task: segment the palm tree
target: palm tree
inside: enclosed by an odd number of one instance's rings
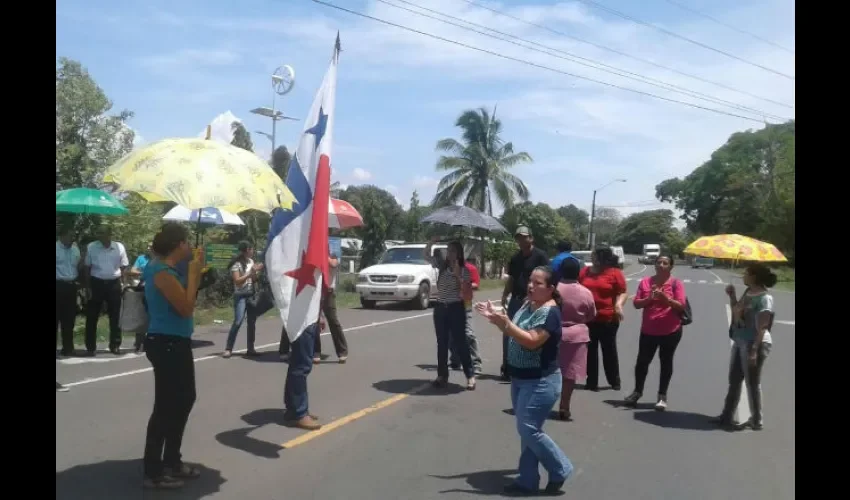
[[[492,115],[483,107],[477,110],[467,110],[456,120],[456,125],[463,130],[461,142],[451,138],[443,139],[437,142],[436,149],[451,154],[440,157],[436,165],[437,171],[451,171],[439,181],[433,204],[435,207],[456,204],[463,199],[463,205],[493,215],[493,195],[504,208],[512,207],[517,201],[527,201],[529,197],[529,190],[522,180],[507,171],[518,164],[533,162],[531,156],[525,152],[514,152],[512,142],[505,143],[500,136],[501,128],[501,121],[495,118],[495,108]]]

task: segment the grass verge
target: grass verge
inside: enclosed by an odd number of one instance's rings
[[[773,268],[773,270],[777,276],[778,280],[775,288],[780,290],[791,291],[795,291],[795,268],[785,267]],[[743,269],[738,268],[730,271],[739,276],[743,275]]]

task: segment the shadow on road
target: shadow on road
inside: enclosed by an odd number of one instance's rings
[[[220,471],[200,465],[201,476],[193,480],[187,480],[183,489],[161,492],[142,489],[143,469],[141,458],[132,460],[115,460],[76,466],[56,473],[56,500],[112,500],[122,498],[158,498],[165,495],[170,499],[191,500],[200,499],[219,492],[222,484],[226,482]]]
[[[710,416],[690,412],[674,411],[669,410],[661,412],[654,411],[636,411],[633,416],[635,420],[660,427],[687,430],[712,431],[721,431],[722,429],[710,422]]]
[[[224,445],[259,457],[272,459],[279,458],[280,452],[283,448],[280,444],[267,442],[251,437],[250,433],[254,430],[269,424],[286,426],[283,416],[284,412],[281,408],[257,409],[241,417],[250,427],[239,428],[219,433],[215,437],[218,442]]]
[[[518,471],[513,470],[488,470],[476,472],[446,476],[438,475],[430,475],[430,477],[446,480],[464,479],[471,489],[466,489],[456,488],[440,491],[441,494],[454,493],[464,493],[489,496],[501,496],[506,485],[510,483],[510,479],[508,476],[515,475]]]
[[[408,393],[420,387],[424,384],[429,384],[430,380],[414,379],[394,379],[390,380],[380,381],[373,384],[373,387],[381,391],[393,394],[403,394]],[[417,396],[438,396],[450,394],[456,394],[466,391],[465,387],[449,382],[445,388],[440,389],[429,387],[421,391],[417,392]]]

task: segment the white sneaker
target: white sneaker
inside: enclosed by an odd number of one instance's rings
[[[667,408],[666,396],[659,395],[658,400],[655,406],[655,410],[658,411],[665,411]]]

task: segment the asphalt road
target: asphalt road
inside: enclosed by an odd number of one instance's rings
[[[340,314],[349,334],[350,358],[346,365],[337,365],[328,336],[323,337],[324,351],[332,356],[314,370],[309,380],[312,411],[328,425],[320,432],[308,433],[280,425],[285,364],[276,357],[279,323],[275,318],[258,323],[258,345],[267,345],[268,354],[255,360],[243,358],[220,359],[228,325],[218,325],[198,332],[195,351],[198,398],[184,438],[184,459],[205,464],[204,475],[180,492],[142,492],[140,456],[153,397],[153,378],[145,357],[101,355],[93,360],[71,359],[57,362],[57,379],[71,386],[70,392],[56,394],[56,499],[214,498],[252,500],[295,498],[303,500],[464,499],[498,495],[507,477],[514,473],[520,451],[513,418],[502,411],[510,407],[508,387],[495,379],[500,363],[499,333],[477,317],[474,322],[483,353],[485,374],[474,393],[453,385],[446,395],[427,390],[408,395],[435,377],[435,340],[429,311],[375,310],[345,310]],[[679,268],[674,273],[684,280],[695,316],[677,352],[675,372],[669,393],[669,412],[657,413],[650,409],[658,378],[657,360],[653,363],[647,383],[647,406],[630,411],[610,404],[624,396],[607,389],[598,393],[576,392],[573,402],[574,422],[549,421],[547,431],[562,446],[577,468],[564,498],[618,500],[782,500],[795,498],[795,456],[794,293],[777,291],[773,349],[764,376],[765,431],[729,433],[708,426],[705,417],[719,412],[725,392],[729,345],[723,284],[733,279],[727,272]],[[638,312],[630,309],[618,336],[624,393],[632,389],[639,323]],[[652,271],[634,263],[626,269],[632,294],[638,279]],[[463,385],[463,375],[453,371],[451,381]],[[237,342],[237,349],[244,347],[244,328]]]

